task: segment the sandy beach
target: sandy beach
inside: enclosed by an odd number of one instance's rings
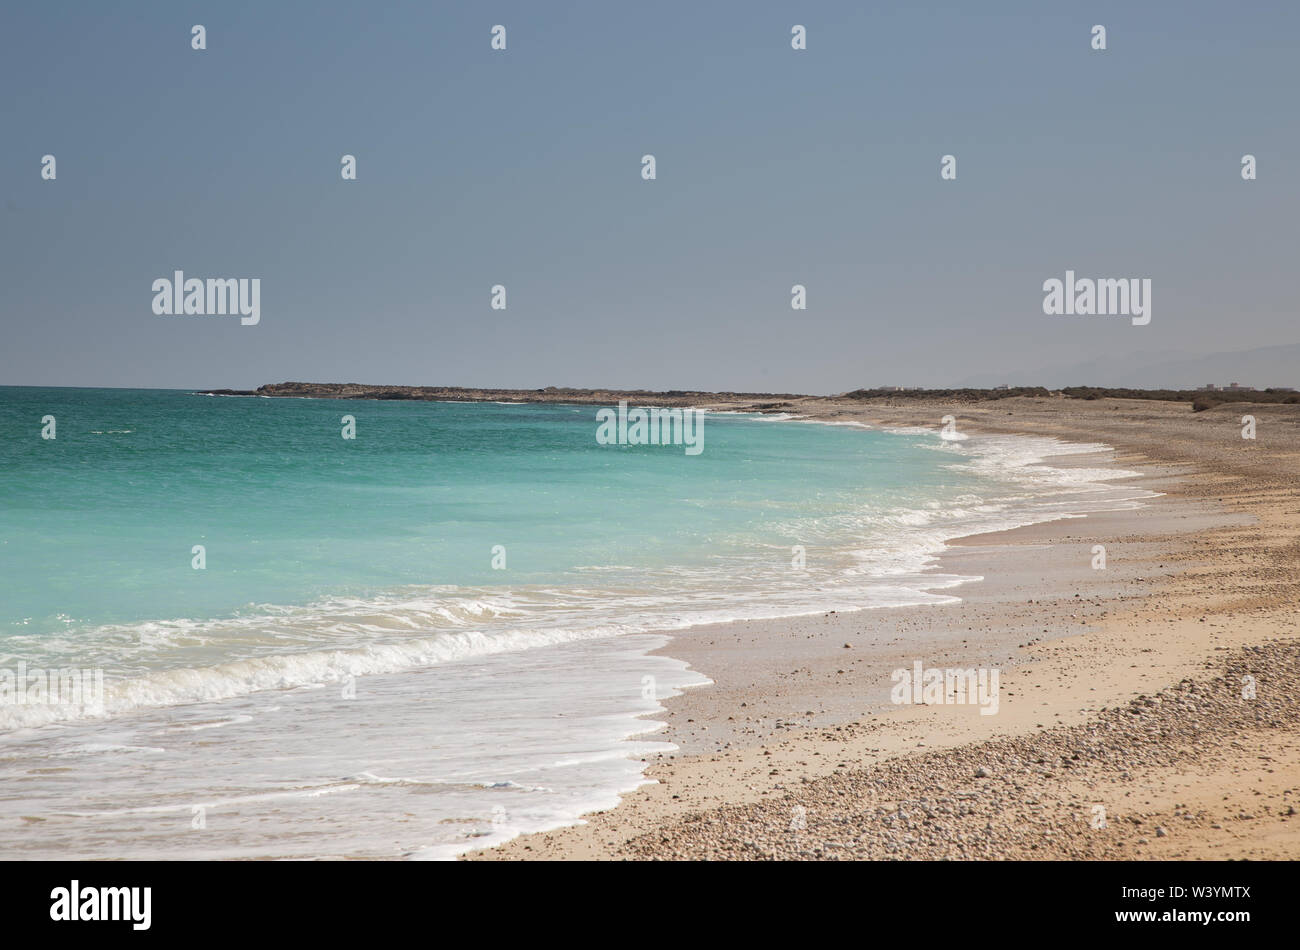
[[[1018,398],[964,404],[795,397],[761,405],[737,397],[709,408],[789,412],[803,417],[886,426],[937,426],[948,413],[967,434],[1027,434],[1109,446],[1113,451],[1053,460],[1052,465],[1113,465],[1142,474],[1125,482],[1162,494],[1138,510],[1113,511],[957,540],[942,556],[936,570],[983,577],[956,590],[960,604],[860,611],[692,628],[673,639],[661,652],[686,661],[714,682],[666,701],[664,734],[679,749],[646,762],[648,783],[578,826],[520,837],[465,859],[932,859],[1293,858],[1300,855],[1300,706],[1292,688],[1300,678],[1297,472],[1300,412],[1295,406],[1236,404],[1194,413],[1189,405],[1145,400]],[[992,668],[1000,671],[999,710],[984,716],[977,705],[890,703],[891,673],[920,659],[927,667]],[[1256,439],[1243,439],[1241,416],[1257,418]],[[1096,545],[1105,546],[1106,568],[1094,568]]]

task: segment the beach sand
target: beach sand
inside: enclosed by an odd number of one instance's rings
[[[1054,465],[1113,463],[1143,474],[1129,483],[1163,493],[1140,510],[1108,512],[957,540],[942,556],[936,570],[984,577],[954,590],[960,604],[862,611],[694,628],[674,637],[662,652],[687,661],[715,682],[665,701],[666,737],[680,748],[646,762],[647,783],[578,826],[520,837],[465,859],[827,859],[1292,858],[1300,856],[1300,699],[1294,695],[1300,680],[1300,515],[1296,473],[1300,466],[1300,407],[1239,404],[1193,413],[1189,405],[1142,400],[1018,398],[976,403],[864,402],[808,397],[778,407],[805,417],[893,426],[936,426],[950,412],[965,433],[1027,434],[1112,446],[1113,453],[1051,460]],[[999,669],[999,711],[982,716],[977,705],[894,705],[890,672],[918,661],[929,667]],[[1257,417],[1257,439],[1240,437],[1245,413]],[[1096,544],[1106,546],[1106,569],[1092,568]],[[712,408],[751,409],[740,399]]]

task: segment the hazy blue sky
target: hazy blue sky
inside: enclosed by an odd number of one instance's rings
[[[941,385],[970,376],[1142,351],[1214,351],[1295,342],[1300,156],[1300,2],[1270,2],[550,2],[492,3],[56,2],[6,5],[0,17],[0,321],[0,384],[213,387],[300,380],[532,387],[554,385],[832,392],[885,383]],[[1143,328],[1116,317],[1044,316],[1043,281],[1072,267],[1080,276],[1152,278],[1153,320]],[[262,323],[245,328],[236,317],[154,316],[151,283],[178,268],[195,277],[261,277]],[[808,311],[790,310],[791,284],[808,286]],[[342,154],[357,155],[359,180],[340,180]],[[942,154],[957,156],[957,181],[939,180]],[[508,287],[508,310],[488,308],[494,283]],[[1259,180],[1241,180],[1242,154],[1257,156]],[[490,27],[507,26],[508,50],[490,50]],[[808,50],[790,49],[792,24],[807,26]],[[1107,26],[1108,50],[1090,49],[1092,24]],[[41,156],[56,155],[58,180],[40,180]],[[657,181],[640,179],[642,154],[657,156]],[[193,23],[207,27],[207,50],[189,48]]]

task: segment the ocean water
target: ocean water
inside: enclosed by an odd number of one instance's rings
[[[704,622],[951,601],[968,578],[934,572],[934,557],[951,537],[1139,503],[1145,492],[1106,485],[1117,471],[1040,465],[1044,456],[1099,449],[1020,437],[944,438],[931,431],[889,431],[738,414],[706,414],[703,453],[689,456],[682,446],[598,445],[596,407],[207,397],[181,391],[0,388],[0,687],[6,670],[75,670],[103,678],[92,705],[0,695],[0,854],[9,857],[446,857],[526,831],[564,825],[642,782],[640,756],[666,749],[653,714],[676,691],[708,684],[707,674],[652,651]],[[343,415],[355,416],[355,439],[342,438]],[[44,417],[54,416],[55,439],[41,438]]]

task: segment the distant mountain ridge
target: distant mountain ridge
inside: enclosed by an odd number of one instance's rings
[[[1183,354],[1124,354],[1072,364],[1016,371],[1003,375],[981,373],[964,378],[958,385],[979,388],[1008,384],[1015,386],[1045,386],[1056,389],[1068,386],[1124,387],[1150,389],[1196,389],[1211,383],[1221,387],[1233,382],[1259,389],[1274,387],[1300,387],[1300,343],[1296,343],[1196,356]]]

